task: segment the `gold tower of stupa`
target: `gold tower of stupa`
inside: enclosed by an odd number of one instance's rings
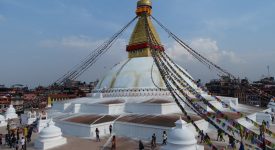
[[[134,29],[126,49],[128,53],[128,57],[130,58],[137,57],[147,57],[151,56],[150,49],[150,48],[154,48],[154,49],[163,51],[164,49],[162,45],[161,44],[157,45],[153,45],[148,42],[148,35],[146,29],[149,28],[157,42],[155,43],[161,43],[159,36],[156,31],[150,18],[150,16],[152,12],[152,4],[150,0],[140,0],[137,2],[137,6],[136,13],[138,17],[138,21]],[[145,25],[146,19],[148,23],[148,27],[145,26],[146,24]]]

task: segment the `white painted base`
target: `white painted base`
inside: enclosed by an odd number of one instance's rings
[[[63,137],[58,138],[43,140],[39,140],[39,139],[35,141],[35,146],[36,150],[44,150],[53,148],[63,145],[67,143],[67,139]]]
[[[185,147],[173,145],[168,145],[161,147],[161,150],[204,150],[204,146],[200,145],[191,146],[189,147]]]

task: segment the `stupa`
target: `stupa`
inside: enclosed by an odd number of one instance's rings
[[[48,121],[48,126],[42,130],[39,134],[39,136],[37,140],[36,138],[35,144],[35,148],[38,150],[44,150],[49,149],[63,145],[67,143],[67,142],[66,138],[62,137],[62,134],[61,129],[55,126],[51,118],[49,123]]]
[[[197,144],[197,141],[195,137],[195,134],[186,127],[187,123],[180,118],[177,122],[175,122],[176,127],[172,128],[169,134],[168,139],[168,143],[166,146],[162,147],[162,150],[202,150],[205,148],[202,146]]]
[[[3,127],[7,125],[7,123],[5,117],[2,115],[0,115],[0,127]]]
[[[166,87],[158,69],[153,60],[150,50],[153,46],[157,51],[164,51],[163,44],[153,45],[148,42],[148,37],[146,33],[146,28],[149,28],[156,39],[161,44],[160,39],[154,27],[150,17],[152,10],[152,4],[150,0],[138,0],[136,13],[138,17],[138,21],[136,25],[126,48],[128,54],[128,58],[112,68],[100,81],[89,97],[80,98],[59,102],[54,102],[52,107],[48,111],[48,117],[56,119],[56,126],[60,127],[65,135],[74,136],[84,138],[95,138],[95,130],[97,127],[100,131],[100,136],[109,136],[109,125],[113,125],[113,133],[119,136],[147,141],[150,141],[150,137],[155,133],[157,137],[162,137],[163,131],[172,131],[170,136],[174,137],[174,141],[181,141],[177,144],[183,145],[187,148],[194,148],[197,144],[193,137],[197,135],[196,129],[190,123],[186,124],[187,118],[177,106]],[[246,125],[253,125],[236,112],[232,112],[229,108],[223,107],[222,103],[206,93],[190,80],[191,76],[185,69],[181,68],[182,72],[178,71],[179,75],[194,89],[196,90],[215,107],[221,111],[226,113],[231,117]],[[240,111],[245,113],[255,120],[256,112],[265,111],[264,109],[257,108],[239,104],[237,98],[229,97],[218,97],[221,101]],[[192,111],[187,107],[183,107],[198,127],[206,133],[215,131],[216,129],[206,121]],[[175,131],[185,131],[189,134],[186,138],[178,137]],[[172,130],[175,126],[175,123],[178,119],[180,115],[184,121],[177,122],[177,126],[174,131]],[[214,112],[207,106],[202,103],[200,104],[210,113]],[[158,143],[162,142],[162,138],[157,138]],[[167,142],[172,146],[177,146],[172,142]],[[146,27],[144,23],[146,19],[148,23]]]
[[[6,110],[5,117],[6,120],[11,119],[13,119],[18,118],[18,114],[17,116],[16,111],[14,107],[12,106],[14,105],[9,105],[9,108]]]

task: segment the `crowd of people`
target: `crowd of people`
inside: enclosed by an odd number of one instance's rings
[[[31,125],[27,126],[22,126],[20,123],[19,125],[15,124],[13,120],[8,120],[8,123],[6,127],[6,132],[4,133],[0,133],[0,146],[2,146],[13,149],[18,150],[26,150],[27,147],[26,146],[27,143],[31,142],[32,133],[33,133],[34,126]]]

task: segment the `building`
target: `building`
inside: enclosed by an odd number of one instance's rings
[[[249,83],[248,79],[237,80],[233,80],[227,77],[222,76],[219,80],[212,80],[208,83],[206,83],[206,86],[209,91],[210,92],[215,95],[228,96],[232,97],[236,97],[238,98],[240,103],[245,104],[249,104],[249,105],[265,107],[267,106],[270,100],[269,98],[266,98],[259,95],[253,92],[250,91],[245,87],[252,86],[259,89],[264,92],[273,95],[275,95],[275,85],[274,78],[272,77],[268,78],[264,78],[258,81],[252,82],[254,83]]]
[[[163,52],[164,49],[159,36],[151,20],[152,5],[150,0],[139,0],[137,4],[137,8],[136,12],[138,19],[126,49],[128,54],[128,58],[112,68],[107,74],[100,79],[96,87],[88,97],[77,98],[64,101],[58,101],[54,102],[52,108],[47,111],[50,118],[56,119],[56,125],[67,135],[83,138],[96,138],[95,129],[100,130],[100,136],[110,136],[109,128],[112,124],[112,133],[119,137],[149,141],[151,136],[154,134],[158,137],[162,137],[164,131],[168,132],[168,139],[175,126],[175,122],[181,117],[180,123],[178,127],[190,131],[185,137],[178,136],[174,140],[186,140],[180,142],[184,144],[190,144],[184,142],[192,141],[192,148],[196,147],[197,143],[194,139],[198,134],[195,127],[190,122],[190,120],[194,121],[198,128],[206,133],[216,134],[216,129],[186,105],[176,103],[167,88],[151,54],[152,50]],[[206,114],[215,115],[209,105],[211,105],[225,114],[232,120],[237,121],[247,128],[254,127],[253,124],[244,118],[247,115],[256,118],[256,113],[265,110],[260,108],[243,105],[238,105],[238,99],[231,97],[225,97],[225,95],[234,95],[234,90],[230,87],[237,81],[230,81],[228,78],[224,77],[218,86],[222,87],[218,92],[224,93],[217,98],[202,90],[193,80],[192,76],[184,69],[174,64],[173,69],[175,69],[182,80],[175,82],[185,82],[188,87],[199,93],[199,96],[205,98],[209,106],[199,101],[192,102],[200,106]],[[184,87],[180,87],[194,100],[198,100],[198,95],[190,92]],[[149,40],[148,29],[157,42],[153,44],[147,41]],[[182,106],[187,112],[189,116],[185,115],[178,106]],[[215,119],[211,118],[213,122],[224,121],[222,117]],[[227,122],[222,129],[227,130],[231,125]],[[237,109],[240,113],[229,109],[229,106]],[[163,138],[157,138],[157,143],[161,143]],[[239,141],[241,136],[235,136]],[[186,98],[182,97],[182,100],[186,102]],[[245,116],[240,115],[242,112]],[[225,108],[224,104],[228,104]],[[225,146],[229,145],[226,142]],[[175,91],[180,89],[174,89]]]

